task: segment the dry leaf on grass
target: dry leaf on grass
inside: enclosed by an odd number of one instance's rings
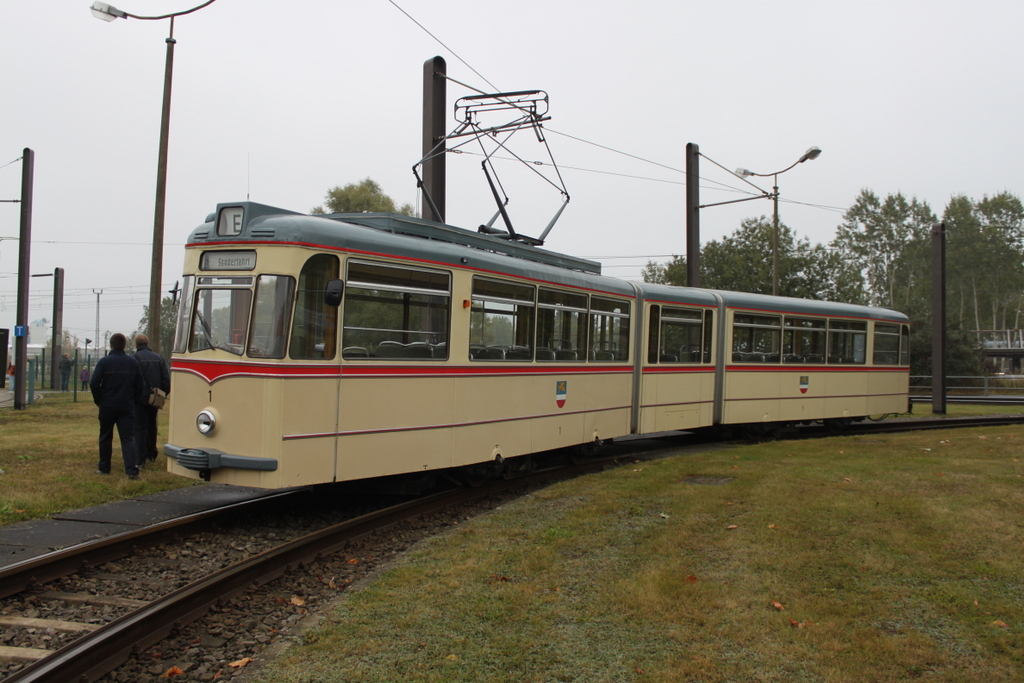
[[[1005,629],[1008,629],[1009,627],[1006,623],[1000,620],[995,620],[997,621],[992,622],[994,626]]]
[[[778,601],[776,600],[772,600],[771,603],[775,609],[780,610],[780,611],[785,609],[784,605]]]
[[[730,525],[725,528],[728,530],[734,530],[738,528],[738,525]]]

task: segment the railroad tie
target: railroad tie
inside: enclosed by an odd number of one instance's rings
[[[145,606],[149,602],[116,596],[104,595],[95,595],[87,593],[67,593],[55,591],[46,591],[33,596],[40,599],[49,600],[59,600],[70,603],[115,606],[133,608],[137,609]]]

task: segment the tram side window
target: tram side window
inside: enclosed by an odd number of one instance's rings
[[[704,316],[705,316],[704,323],[703,351],[702,362],[707,363],[712,362],[712,346],[714,327],[714,312],[711,310],[706,310]]]
[[[780,359],[781,325],[781,317],[744,314],[734,314],[733,332],[733,361],[740,362],[747,362],[778,363]]]
[[[591,306],[590,361],[627,361],[629,354],[629,313],[630,307],[628,302],[592,297]]]
[[[195,297],[194,318],[189,350],[194,352],[212,348],[224,350],[237,355],[242,355],[249,316],[252,294],[250,288],[223,289],[199,288]]]
[[[786,317],[783,338],[783,362],[788,363],[824,363],[826,354],[827,321],[823,319],[815,319]]]
[[[660,345],[659,339],[660,327],[660,306],[656,305],[652,305],[649,312],[648,345],[648,364],[655,364],[658,362]]]
[[[698,310],[664,307],[662,312],[661,327],[661,341],[659,355],[660,363],[697,363],[702,361],[703,313]]]
[[[476,360],[511,360],[528,361],[533,359],[535,296],[535,287],[478,278],[474,278],[473,285],[472,305],[470,315],[470,358]]]
[[[902,324],[901,329],[900,365],[909,366],[910,364],[910,334],[909,327]]]
[[[873,361],[874,365],[898,365],[900,358],[900,326],[895,324],[875,323],[873,339],[874,340]]]
[[[539,290],[536,360],[541,361],[586,361],[587,335],[587,296],[552,290]]]
[[[867,323],[861,321],[829,320],[829,353],[827,361],[830,364],[864,364],[866,360]]]
[[[191,317],[193,298],[194,275],[185,276],[180,296],[179,307],[177,317],[174,342],[172,349],[172,353],[182,353],[186,351],[189,338],[188,336],[189,324]]]
[[[338,258],[330,254],[317,254],[308,259],[300,272],[290,342],[290,357],[294,359],[314,359],[327,360],[335,358],[337,342],[337,309],[324,302],[324,294],[329,280],[338,278],[339,270]]]
[[[448,349],[450,310],[450,276],[447,272],[411,269],[372,263],[350,261],[344,301],[343,357],[347,359],[447,359],[449,354]]]
[[[248,355],[252,357],[271,358],[283,358],[285,354],[285,345],[287,338],[287,329],[295,283],[292,277],[273,275],[262,275],[257,278],[256,289],[256,302],[254,307],[249,337]]]

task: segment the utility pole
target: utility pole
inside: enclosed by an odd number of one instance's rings
[[[26,147],[23,152],[22,165],[21,223],[20,230],[18,284],[15,341],[15,386],[14,409],[23,410],[27,407],[27,377],[28,308],[30,273],[30,260],[32,204],[34,169],[34,151]]]
[[[699,266],[700,252],[699,201],[699,146],[694,143],[687,143],[686,148],[686,247],[687,269],[687,287],[700,287],[700,270]]]
[[[446,144],[445,117],[447,112],[446,101],[446,62],[442,57],[437,56],[423,63],[423,106],[422,129],[423,173],[421,193],[426,200],[421,211],[423,219],[444,223],[446,208]]]
[[[54,271],[54,294],[51,352],[51,390],[58,385],[60,374],[59,364],[62,358],[63,351],[62,347],[63,335],[62,323],[63,311],[64,281],[64,268],[57,267]]]
[[[93,289],[93,293],[96,294],[96,320],[95,339],[98,346],[100,342],[100,296],[104,290],[101,289],[99,290]]]
[[[944,223],[936,223],[931,226],[932,243],[931,247],[932,255],[932,410],[934,414],[946,414],[946,309],[945,244],[946,232]]]

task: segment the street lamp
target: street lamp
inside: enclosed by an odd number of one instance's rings
[[[779,231],[778,208],[779,191],[777,183],[777,176],[793,168],[797,165],[806,161],[816,159],[821,153],[821,149],[812,145],[798,160],[788,167],[780,171],[767,174],[756,173],[744,168],[738,168],[734,173],[741,177],[755,176],[760,177],[774,177],[772,198],[774,203],[773,232],[773,295],[777,296],[779,289],[779,255],[778,251]]]
[[[150,288],[148,336],[153,344],[160,344],[160,319],[163,246],[168,142],[174,43],[173,30],[175,17],[192,13],[211,4],[216,0],[208,0],[188,10],[157,16],[142,16],[125,12],[102,2],[94,2],[90,9],[95,17],[108,22],[118,18],[130,18],[144,20],[155,20],[170,19],[169,35],[166,41],[166,54],[157,178],[153,237],[151,280]]]

